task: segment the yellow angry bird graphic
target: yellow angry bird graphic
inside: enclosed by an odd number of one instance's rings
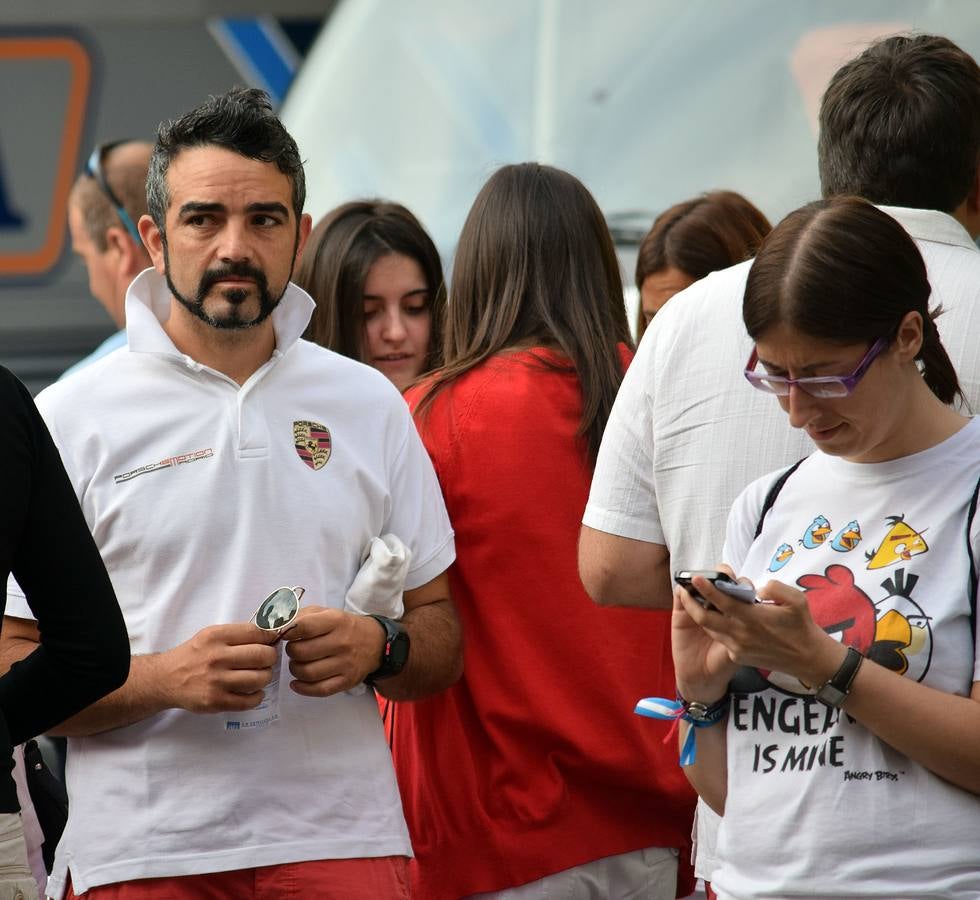
[[[907,524],[902,516],[888,517],[887,521],[892,524],[878,548],[865,554],[869,561],[867,569],[871,570],[885,567],[908,560],[913,556],[927,552],[929,548],[922,534],[925,532],[918,532]]]
[[[876,622],[875,643],[870,654],[875,661],[898,674],[905,675],[909,669],[909,657],[921,654],[926,647],[930,635],[924,620],[915,624],[896,610],[889,610]]]
[[[875,603],[876,613],[874,638],[866,657],[889,670],[916,681],[923,681],[930,668],[933,652],[932,632],[929,618],[921,606],[910,596],[919,580],[919,576],[899,566],[880,584],[886,593],[885,597]]]

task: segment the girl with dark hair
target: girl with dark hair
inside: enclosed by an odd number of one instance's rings
[[[600,610],[590,600],[578,580],[575,547],[598,444],[631,350],[616,254],[601,212],[585,187],[570,174],[538,164],[504,166],[483,187],[465,222],[457,249],[447,322],[444,367],[406,393],[441,482],[456,536],[457,559],[450,571],[452,594],[466,633],[463,678],[449,690],[424,701],[396,705],[392,731],[393,753],[416,855],[413,865],[414,895],[428,900],[505,892],[506,897],[587,896],[674,898],[679,850],[688,846],[693,796],[676,766],[668,765],[661,739],[631,713],[638,684],[673,684],[665,620],[637,610]]]
[[[756,344],[745,373],[752,386],[774,394],[794,427],[807,430],[818,450],[789,470],[761,478],[741,493],[730,515],[724,557],[733,571],[758,585],[758,602],[742,603],[695,576],[693,586],[707,604],[676,588],[672,632],[683,745],[691,751],[688,728],[695,729],[694,760],[684,769],[704,801],[723,816],[712,884],[719,897],[980,897],[976,836],[980,833],[980,667],[977,654],[977,564],[980,559],[980,424],[949,406],[959,394],[958,380],[936,330],[925,266],[913,240],[895,220],[861,199],[837,197],[788,215],[764,243],[749,273],[744,299],[744,323]]]
[[[438,365],[441,355],[441,326],[446,299],[440,258],[434,243],[414,215],[402,205],[376,200],[347,202],[328,213],[312,231],[292,279],[312,296],[317,306],[305,336],[316,343],[379,369],[401,390]]]
[[[654,315],[672,296],[714,271],[729,267],[752,257],[772,227],[765,215],[743,196],[731,191],[715,191],[674,205],[659,215],[639,246],[635,279],[641,297],[636,324],[638,340],[642,336]]]

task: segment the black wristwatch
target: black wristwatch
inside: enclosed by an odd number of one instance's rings
[[[398,621],[379,615],[371,615],[385,631],[385,641],[382,651],[380,665],[364,679],[365,683],[372,684],[376,681],[394,676],[401,672],[407,662],[410,648],[410,637],[405,627]]]
[[[816,690],[815,698],[827,706],[839,710],[849,694],[850,690],[864,657],[859,651],[852,647],[848,647],[846,656],[840,667],[833,676]]]

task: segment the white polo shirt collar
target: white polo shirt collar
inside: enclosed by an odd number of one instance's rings
[[[128,336],[128,347],[131,352],[140,352],[174,357],[194,368],[201,368],[200,364],[178,350],[162,326],[171,314],[172,295],[164,277],[153,268],[148,268],[134,279],[126,294],[126,328]],[[281,356],[301,338],[308,325],[316,304],[305,291],[290,282],[281,300],[270,316],[276,339],[276,348],[273,353],[273,359]]]
[[[941,211],[887,206],[879,206],[878,208],[898,221],[908,232],[915,239],[963,247],[978,252],[978,247],[964,227],[952,216]]]

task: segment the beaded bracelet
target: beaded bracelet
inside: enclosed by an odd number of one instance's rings
[[[694,763],[696,758],[696,745],[695,741],[696,729],[715,725],[725,717],[729,709],[729,694],[727,693],[717,701],[707,705],[698,701],[687,701],[678,692],[676,702],[662,698],[646,698],[639,701],[634,710],[636,714],[673,722],[673,726],[665,739],[665,743],[672,738],[680,721],[686,721],[691,725],[680,752],[680,766],[686,766]]]

